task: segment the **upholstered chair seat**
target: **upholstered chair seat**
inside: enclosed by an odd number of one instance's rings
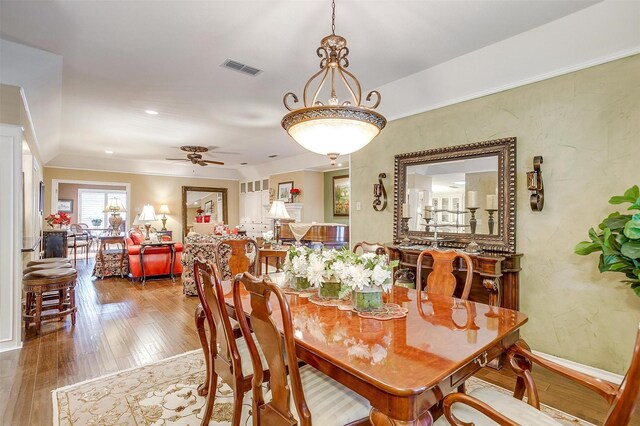
[[[330,377],[310,366],[306,365],[299,369],[306,402],[313,417],[313,425],[346,425],[363,418],[367,418],[371,409],[370,403],[363,397],[334,380]],[[292,410],[293,417],[300,422],[297,410]],[[265,396],[266,401],[271,400],[271,395],[269,391]]]
[[[549,426],[559,426],[561,424],[541,411],[521,400],[515,398],[510,394],[506,394],[491,388],[479,388],[467,393],[471,396],[487,404],[497,411],[519,424],[524,425]],[[452,406],[452,411],[455,416],[462,421],[467,422],[472,422],[476,426],[497,426],[496,422],[478,412],[478,411],[464,404],[456,404]],[[434,424],[434,426],[448,426],[449,423],[443,414]]]

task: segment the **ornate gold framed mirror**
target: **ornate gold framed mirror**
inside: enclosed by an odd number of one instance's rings
[[[228,224],[227,188],[220,188],[189,186],[182,186],[182,219],[183,239],[197,223],[204,229],[198,230],[202,233],[206,233],[206,227],[212,228],[217,223],[221,223]],[[205,216],[209,216],[206,223],[202,220]],[[202,218],[197,219],[198,215]]]
[[[442,247],[465,248],[474,240],[482,250],[515,253],[516,231],[516,138],[512,137],[456,146],[395,155],[395,183],[394,236],[396,242],[408,244],[428,244]]]

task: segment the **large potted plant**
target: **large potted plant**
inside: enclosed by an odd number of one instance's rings
[[[627,279],[622,281],[628,284],[638,297],[640,297],[640,212],[630,214],[634,211],[640,211],[640,188],[636,185],[626,190],[623,196],[613,196],[608,202],[613,205],[624,204],[631,204],[627,209],[628,215],[617,212],[612,213],[599,224],[597,232],[593,227],[588,231],[590,241],[583,241],[576,245],[575,252],[580,255],[586,255],[596,252],[600,252],[599,265],[600,272],[611,271],[625,274]]]

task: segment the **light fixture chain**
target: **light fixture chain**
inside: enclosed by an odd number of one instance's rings
[[[335,0],[332,0],[332,35],[335,35]]]

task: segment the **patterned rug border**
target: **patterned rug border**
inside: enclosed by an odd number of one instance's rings
[[[165,358],[136,366],[106,374],[96,377],[87,379],[83,381],[57,388],[51,391],[53,410],[53,426],[59,426],[58,399],[58,392],[63,392],[74,387],[83,385],[93,381],[109,378],[125,372],[131,371],[142,368],[147,367],[174,359],[197,352],[201,352],[203,349],[196,349]]]
[[[84,385],[89,383],[111,378],[120,374],[149,367],[199,352],[202,352],[202,348],[189,351],[155,361],[106,374],[79,382],[57,388],[51,391],[52,395],[53,415],[53,426],[60,426],[58,400],[58,394],[73,388]],[[541,407],[554,412],[561,416],[567,416],[577,420],[584,425],[595,425],[578,417],[571,415],[549,405],[541,403]],[[476,381],[477,385],[485,387],[492,387],[504,393],[511,394],[511,390],[502,387],[476,377],[472,377],[473,381]]]

